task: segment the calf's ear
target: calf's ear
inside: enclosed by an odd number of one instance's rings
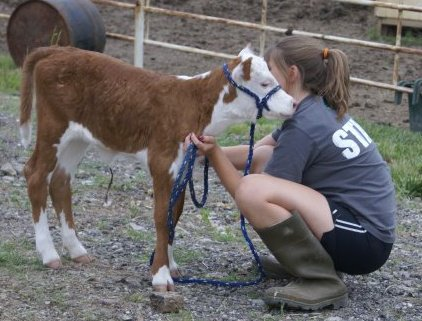
[[[241,63],[235,67],[232,73],[233,78],[236,82],[240,83],[243,81],[249,81],[251,78],[251,66],[253,57],[249,57]]]
[[[242,59],[242,61],[254,55],[254,53],[250,42],[247,46],[240,51],[239,55]]]

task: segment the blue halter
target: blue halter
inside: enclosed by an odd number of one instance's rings
[[[276,86],[265,95],[262,99],[253,92],[247,88],[235,82],[231,75],[231,73],[229,69],[227,64],[223,64],[223,71],[226,78],[229,82],[232,85],[236,88],[242,91],[255,99],[256,106],[258,110],[257,119],[261,118],[262,117],[263,109],[270,110],[268,106],[268,101],[271,97],[273,95],[279,90],[281,89],[281,86],[279,85]]]

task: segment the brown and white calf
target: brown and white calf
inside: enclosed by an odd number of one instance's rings
[[[105,162],[110,163],[119,156],[130,156],[142,163],[152,176],[154,196],[154,217],[156,229],[156,240],[155,255],[151,269],[153,290],[165,291],[174,289],[172,277],[177,271],[177,266],[172,258],[172,247],[168,244],[167,209],[172,185],[184,156],[183,143],[186,136],[192,131],[198,134],[217,135],[232,124],[245,121],[253,121],[257,114],[255,100],[228,83],[221,67],[194,77],[167,75],[134,67],[106,55],[68,47],[46,47],[34,50],[25,60],[21,90],[20,128],[23,146],[28,146],[31,140],[31,110],[34,102],[37,112],[37,132],[35,150],[24,168],[35,230],[36,246],[44,264],[52,268],[58,268],[61,264],[60,257],[54,246],[49,230],[46,211],[47,195],[51,196],[52,204],[61,223],[63,244],[74,261],[86,263],[90,261],[87,251],[77,238],[71,203],[71,180],[74,172],[89,147],[96,147]],[[246,47],[237,58],[228,63],[233,79],[261,97],[265,96],[277,83],[263,60]],[[264,117],[291,116],[294,111],[292,98],[280,89],[268,102],[269,110],[264,110]],[[174,212],[176,223],[183,209],[183,197],[181,197]]]

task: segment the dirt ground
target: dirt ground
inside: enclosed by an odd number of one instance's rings
[[[0,268],[0,320],[188,320],[318,320],[331,321],[354,320],[422,320],[421,289],[421,217],[422,212],[420,200],[401,201],[398,215],[398,239],[390,259],[380,271],[364,276],[344,276],[351,297],[348,307],[335,311],[329,309],[313,313],[293,311],[268,310],[259,297],[263,290],[281,281],[267,280],[256,286],[237,289],[195,285],[178,285],[177,290],[185,298],[185,308],[177,314],[160,314],[149,304],[150,284],[148,259],[154,245],[151,187],[148,177],[133,163],[121,163],[115,169],[115,181],[111,193],[113,204],[109,207],[101,206],[108,181],[107,168],[90,154],[77,173],[74,186],[75,213],[81,240],[96,260],[89,266],[78,266],[67,260],[59,272],[43,269],[35,253],[34,236],[25,189],[26,184],[20,173],[30,152],[19,149],[15,117],[8,109],[18,104],[18,97],[0,95],[0,166],[9,163],[17,172],[0,173],[0,250],[12,249],[14,263]],[[176,237],[177,242],[176,259],[187,274],[217,278],[253,279],[255,275],[250,255],[238,229],[238,212],[212,172],[207,211],[198,212],[188,200]],[[268,0],[268,24],[284,28],[368,40],[368,30],[376,26],[372,8],[321,0]],[[258,49],[259,32],[227,26],[214,25],[183,19],[155,15],[150,18],[150,39],[236,54],[249,42]],[[407,129],[409,120],[406,94],[401,105],[394,104],[394,92],[355,84],[352,88],[350,113],[355,116]],[[232,1],[214,0],[151,0],[151,5],[245,21],[260,22],[261,0]],[[198,74],[220,65],[224,60],[149,46],[145,46],[145,67],[173,74]],[[394,53],[328,42],[327,47],[343,49],[350,59],[352,76],[391,84]],[[107,31],[133,35],[133,14],[129,11],[99,4]],[[403,54],[400,61],[400,79],[411,80],[422,78],[422,58]],[[129,62],[133,61],[133,43],[108,38],[105,53]],[[0,18],[0,52],[7,53],[5,20]],[[0,13],[11,13],[19,0],[3,0],[0,4]],[[60,242],[58,223],[52,220],[51,227],[54,239]],[[268,33],[268,47],[283,35]],[[261,253],[266,251],[255,234],[250,232]],[[200,173],[194,173],[200,187]]]

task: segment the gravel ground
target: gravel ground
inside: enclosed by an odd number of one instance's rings
[[[8,321],[17,320],[165,320],[319,320],[330,321],[353,320],[422,320],[421,291],[421,213],[422,203],[420,199],[400,202],[398,214],[398,238],[390,258],[382,269],[369,275],[357,276],[344,276],[350,298],[348,306],[339,310],[328,309],[313,313],[290,310],[269,310],[260,298],[263,291],[270,286],[287,284],[287,280],[282,281],[266,280],[258,285],[241,288],[229,288],[204,285],[178,285],[177,290],[184,298],[184,308],[177,313],[162,314],[151,307],[150,298],[151,290],[148,262],[154,243],[151,185],[148,176],[133,163],[120,163],[114,167],[115,179],[110,194],[113,201],[111,206],[105,208],[103,204],[109,177],[105,165],[95,161],[95,154],[90,153],[79,168],[74,183],[74,209],[80,239],[95,259],[92,264],[80,266],[65,258],[63,269],[54,271],[43,268],[35,252],[35,243],[24,179],[20,173],[29,152],[19,148],[14,110],[18,103],[18,97],[1,95],[0,104],[0,210],[0,320]],[[209,195],[206,210],[199,211],[187,200],[185,211],[177,228],[175,258],[186,275],[219,279],[252,280],[257,278],[251,255],[241,235],[237,210],[211,170]],[[50,208],[50,226],[56,243],[60,249],[59,225]],[[256,234],[249,229],[250,235],[260,254],[267,252]],[[199,194],[202,186],[202,174],[199,168],[194,172]]]

